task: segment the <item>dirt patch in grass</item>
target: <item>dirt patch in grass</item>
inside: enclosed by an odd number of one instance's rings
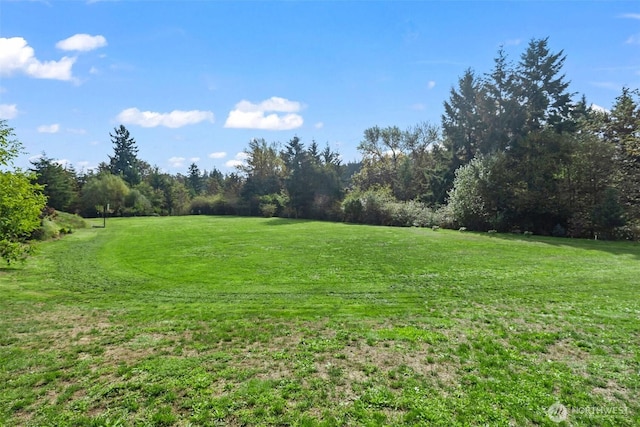
[[[577,368],[581,371],[584,369],[591,358],[590,354],[573,344],[571,340],[567,339],[563,339],[549,346],[548,347],[546,353],[541,354],[541,358],[544,361],[550,361],[562,363]]]

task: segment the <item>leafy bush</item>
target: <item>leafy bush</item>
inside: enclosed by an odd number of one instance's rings
[[[270,203],[261,203],[259,208],[262,214],[265,218],[269,218],[273,217],[276,213],[278,208],[276,204]]]
[[[60,228],[56,222],[50,218],[46,218],[41,221],[41,226],[33,233],[32,238],[43,241],[58,238],[60,235]]]
[[[350,222],[363,223],[375,225],[381,225],[411,227],[430,227],[434,225],[440,226],[443,222],[444,210],[434,211],[422,203],[415,201],[397,201],[392,195],[388,188],[368,189],[364,192],[355,191],[347,195],[342,204],[343,217],[345,221]]]
[[[266,217],[280,216],[284,216],[287,206],[289,203],[289,196],[284,192],[279,193],[273,193],[261,196],[260,196],[259,200],[260,202],[259,209],[262,215]]]
[[[126,216],[143,216],[150,215],[154,212],[152,204],[138,189],[131,189],[124,199],[124,205],[123,214]]]
[[[193,199],[190,204],[189,211],[192,215],[226,215],[235,213],[235,211],[230,204],[228,204],[224,196],[220,194],[213,196],[198,196]]]

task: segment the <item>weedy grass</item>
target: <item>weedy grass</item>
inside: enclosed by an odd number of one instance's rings
[[[393,228],[291,220],[197,216],[185,217],[110,219],[106,228],[81,229],[60,240],[42,243],[38,254],[22,266],[0,269],[0,425],[148,426],[285,425],[303,426],[380,425],[462,426],[467,425],[569,425],[640,426],[640,247],[630,243],[493,235],[413,228]],[[558,424],[547,410],[558,401],[568,410]]]

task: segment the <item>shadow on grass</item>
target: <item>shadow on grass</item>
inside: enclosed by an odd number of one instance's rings
[[[273,226],[287,225],[300,224],[312,222],[318,222],[315,220],[304,219],[286,218],[274,217],[269,219],[265,223],[266,225]]]
[[[631,255],[636,259],[640,260],[640,243],[636,242],[626,241],[598,240],[559,237],[543,236],[526,236],[518,234],[511,234],[503,233],[501,234],[493,234],[490,238],[513,241],[532,242],[545,244],[553,246],[606,252],[615,255]]]

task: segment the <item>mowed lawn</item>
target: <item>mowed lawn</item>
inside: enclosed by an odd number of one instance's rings
[[[61,240],[42,244],[37,255],[23,265],[0,269],[0,426],[142,426],[333,425],[516,426],[541,425],[640,426],[640,245],[629,243],[481,234],[444,230],[378,227],[292,220],[203,216],[109,219],[106,227],[81,230]]]

